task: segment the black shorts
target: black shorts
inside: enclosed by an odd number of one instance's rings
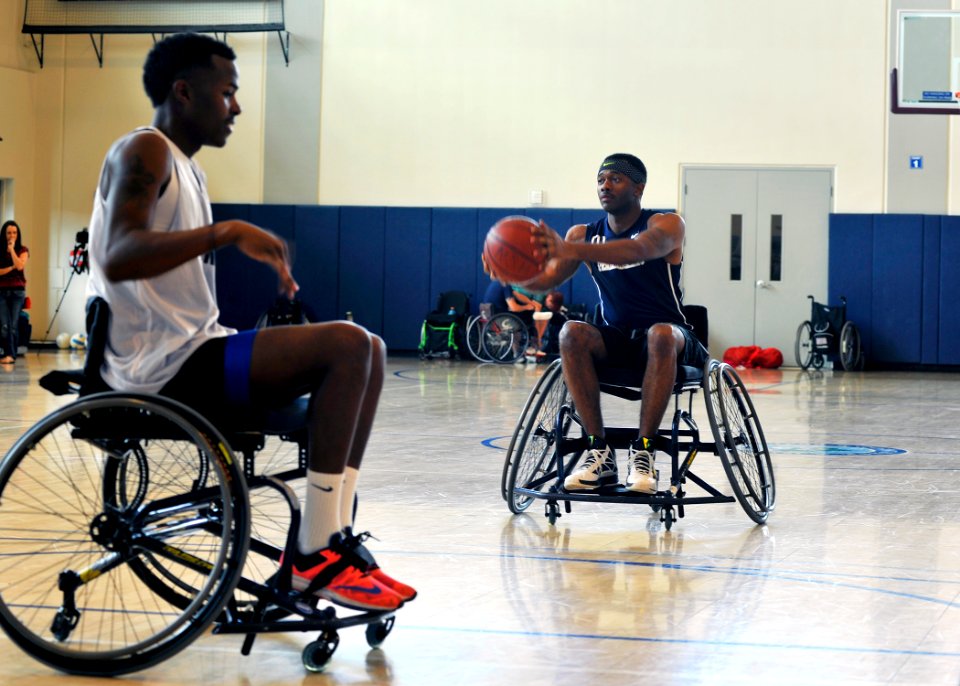
[[[175,376],[160,390],[160,394],[177,400],[191,407],[218,426],[222,426],[239,417],[248,418],[256,414],[250,399],[250,371],[253,343],[258,331],[250,330],[227,336],[210,339],[203,344],[189,357]]]
[[[628,333],[618,327],[608,326],[598,326],[607,354],[607,359],[603,362],[605,366],[643,371],[647,362],[647,341],[646,330],[636,330]],[[709,358],[709,353],[690,330],[680,325],[672,325],[681,331],[685,340],[684,348],[678,359],[678,365],[694,367],[702,369]]]

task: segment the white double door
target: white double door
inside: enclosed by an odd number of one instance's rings
[[[719,359],[728,347],[750,345],[778,348],[783,353],[785,366],[795,365],[794,345],[797,326],[810,317],[809,293],[824,303],[827,298],[828,272],[828,229],[832,200],[832,169],[762,169],[683,167],[683,201],[681,210],[686,226],[683,275],[684,303],[707,306],[709,319],[709,342],[712,355]]]

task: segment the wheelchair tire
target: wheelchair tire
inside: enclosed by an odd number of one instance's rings
[[[813,344],[813,329],[811,321],[804,321],[798,328],[796,336],[795,347],[795,355],[797,364],[801,369],[805,370],[810,367],[814,357]]]
[[[483,327],[486,322],[480,315],[471,318],[467,324],[465,337],[468,350],[475,360],[482,362],[488,362],[491,360],[485,354],[483,349],[482,332]]]
[[[704,379],[707,411],[718,454],[736,498],[749,517],[758,524],[763,524],[775,506],[776,493],[774,472],[770,454],[755,408],[741,379],[730,365],[711,359]]]
[[[553,383],[552,370],[561,363],[555,360],[539,378],[527,398],[516,423],[507,450],[501,477],[501,494],[504,501],[508,501],[512,493],[512,488],[508,489],[507,484],[513,462],[511,457],[514,453],[514,449],[527,424],[527,418],[532,407],[537,403],[544,385],[548,382]]]
[[[841,330],[839,345],[840,345],[840,360],[842,368],[846,371],[854,371],[859,370],[862,360],[861,344],[859,330],[851,321],[846,321]]]
[[[34,658],[64,672],[88,675],[119,675],[152,666],[185,648],[218,616],[234,590],[247,549],[249,513],[243,475],[225,440],[207,421],[173,400],[119,393],[104,393],[83,398],[44,417],[14,444],[0,463],[0,525],[8,534],[1,557],[0,624],[13,641]],[[144,592],[143,570],[165,592]],[[166,597],[174,586],[185,606]],[[207,464],[202,484],[198,480],[197,462]],[[162,575],[144,557],[148,555],[161,562]]]
[[[507,453],[504,468],[504,495],[511,513],[518,514],[524,512],[532,502],[533,496],[515,493],[516,487],[543,490],[553,485],[551,474],[556,475],[555,447],[558,440],[557,431],[557,421],[562,405],[571,403],[569,393],[565,384],[559,359],[551,364],[530,395],[516,428]],[[561,431],[565,434],[572,421],[568,416]]]
[[[484,355],[491,361],[503,364],[511,364],[524,357],[529,341],[529,331],[527,326],[521,318],[511,313],[499,313],[490,318],[482,328],[482,347]]]

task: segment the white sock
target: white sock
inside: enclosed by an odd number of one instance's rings
[[[307,470],[307,493],[298,536],[298,546],[301,553],[308,554],[328,546],[331,535],[341,531],[340,516],[340,501],[342,489],[343,474],[330,474]]]
[[[340,504],[340,523],[344,528],[353,526],[353,516],[354,506],[357,484],[359,476],[359,470],[355,468],[347,466],[343,475],[342,490]]]

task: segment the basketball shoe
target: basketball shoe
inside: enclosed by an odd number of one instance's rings
[[[329,546],[310,554],[297,553],[294,557],[291,582],[293,588],[305,594],[313,594],[345,607],[362,610],[389,611],[398,609],[405,602],[399,595],[376,579],[366,569],[366,563],[346,544],[342,535],[336,533],[330,537]]]
[[[367,572],[377,581],[391,590],[402,598],[405,602],[413,600],[417,595],[417,591],[410,586],[392,578],[383,571],[363,543],[367,539],[373,536],[368,532],[364,532],[354,535],[350,527],[346,527],[344,531],[344,544],[365,563]]]
[[[603,440],[594,438],[591,442],[592,447],[578,467],[565,478],[563,487],[567,490],[594,490],[602,486],[617,484],[618,477],[614,451],[607,446]]]
[[[625,484],[625,488],[630,491],[642,493],[653,494],[657,493],[657,476],[654,468],[655,460],[655,452],[651,450],[652,446],[646,439],[641,439],[640,447],[632,443],[628,451],[627,464],[627,476]]]

